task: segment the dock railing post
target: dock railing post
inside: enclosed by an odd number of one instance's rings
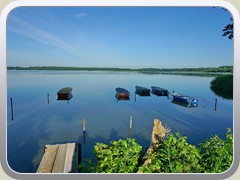
[[[12,120],[14,120],[13,115],[13,103],[12,98],[10,98],[11,110],[11,114]]]

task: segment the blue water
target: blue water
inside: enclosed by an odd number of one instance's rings
[[[188,142],[196,145],[206,139],[217,133],[223,139],[228,127],[232,129],[233,123],[233,101],[224,99],[215,95],[210,88],[210,83],[215,77],[192,76],[180,75],[147,74],[116,72],[79,72],[69,71],[65,72],[61,71],[8,71],[7,87],[8,91],[7,132],[7,159],[9,164],[12,169],[18,172],[27,173],[36,172],[38,166],[44,151],[44,145],[51,144],[69,142],[78,142],[82,144],[82,159],[93,157],[93,147],[96,142],[108,143],[112,140],[117,140],[121,138],[133,137],[145,149],[150,145],[151,133],[153,123],[153,119],[158,118],[171,129],[172,133],[178,132],[188,137]],[[199,98],[198,107],[193,108],[189,108],[177,105],[173,103],[166,96],[160,97],[153,95],[149,97],[143,97],[136,95],[136,102],[135,99],[135,85],[141,85],[149,88],[152,86],[159,86],[169,90]],[[60,89],[67,86],[73,87],[73,98],[69,101],[57,101],[56,92]],[[130,101],[117,101],[115,97],[115,87],[124,87],[131,93]],[[86,128],[85,141],[82,130],[82,120],[86,118]],[[11,117],[10,102],[10,98],[13,98],[13,103],[14,121]],[[132,127],[132,134],[129,130],[129,121],[131,115],[133,120]],[[214,105],[216,97],[218,100],[216,112]],[[50,103],[48,104],[47,94],[50,93]]]

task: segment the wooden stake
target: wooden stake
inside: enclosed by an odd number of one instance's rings
[[[12,120],[14,120],[13,115],[13,107],[12,98],[10,98],[11,110],[11,114]]]
[[[217,97],[215,100],[215,112],[217,108]]]
[[[82,124],[83,122],[83,132],[85,132],[86,128],[86,120],[84,118]]]
[[[50,96],[48,92],[47,96],[48,104],[50,103],[49,96]]]
[[[130,129],[132,129],[132,116],[130,116]]]

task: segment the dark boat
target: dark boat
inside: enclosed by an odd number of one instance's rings
[[[150,96],[150,92],[151,90],[150,89],[145,87],[139,86],[136,85],[135,88],[136,89],[135,93],[141,96]]]
[[[119,100],[129,100],[130,93],[129,92],[129,91],[123,88],[117,87],[119,88],[114,89],[116,90],[116,94],[115,97]]]
[[[57,92],[58,98],[58,100],[69,100],[73,97],[72,92],[72,88],[70,87],[66,87],[61,89]]]
[[[173,95],[173,100],[183,102],[181,103],[193,104],[197,104],[198,103],[198,99],[196,98],[194,98],[189,96],[183,95],[176,93],[171,93],[172,97]]]
[[[168,96],[168,90],[160,87],[155,86],[151,86],[151,90],[152,88],[151,93],[158,96]]]

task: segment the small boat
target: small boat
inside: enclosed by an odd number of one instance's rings
[[[129,100],[130,93],[129,92],[129,91],[123,88],[117,87],[119,88],[114,89],[116,90],[116,94],[115,97],[119,100]]]
[[[151,90],[152,88],[151,93],[158,96],[168,96],[168,90],[160,87],[155,86],[151,86]]]
[[[135,89],[136,89],[135,93],[141,96],[150,96],[150,91],[152,91],[148,88],[141,86],[137,86],[136,84]]]
[[[70,87],[66,87],[61,89],[57,92],[58,98],[58,100],[69,100],[73,97],[72,92],[72,88]]]
[[[173,100],[183,102],[181,103],[193,104],[197,104],[198,100],[199,99],[195,98],[189,96],[183,95],[176,93],[171,93],[172,97],[173,95]]]

